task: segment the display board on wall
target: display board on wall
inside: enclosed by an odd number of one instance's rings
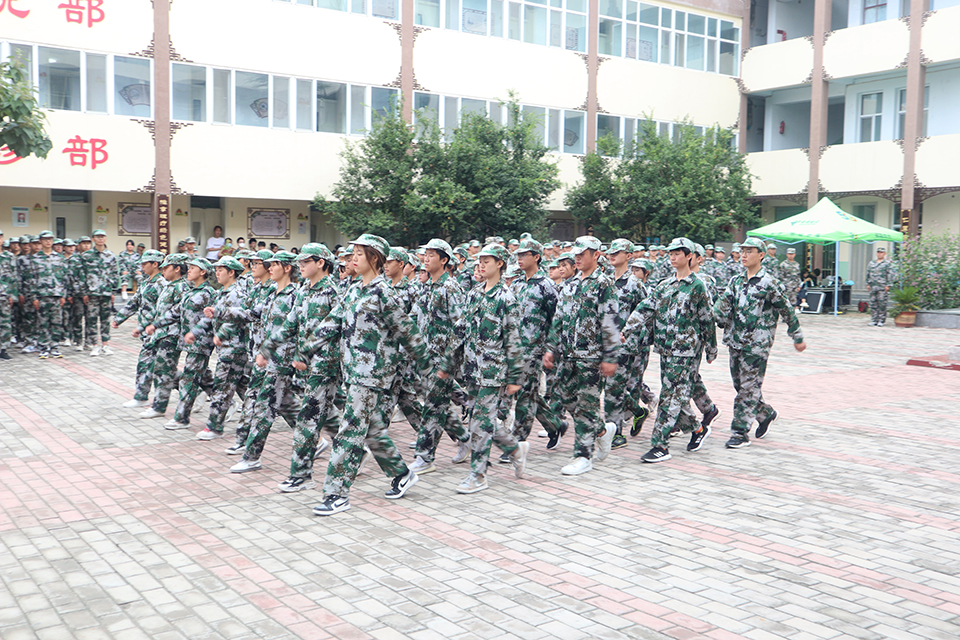
[[[248,226],[249,236],[258,238],[267,238],[290,239],[290,209],[254,208],[248,208]]]
[[[29,209],[26,207],[12,207],[12,226],[17,227],[29,227]]]
[[[157,211],[157,232],[158,250],[164,253],[168,253],[170,246],[169,226],[170,216],[169,207],[170,209],[170,196],[165,194],[157,194],[155,200]]]
[[[118,203],[117,209],[118,213],[118,226],[120,235],[148,236],[152,234],[152,204]]]

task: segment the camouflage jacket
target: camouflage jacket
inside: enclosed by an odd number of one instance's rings
[[[645,295],[645,290],[637,279],[633,277],[628,269],[621,277],[616,279],[614,283],[618,300],[617,326],[618,331],[623,329],[629,316],[637,305],[640,303]]]
[[[628,339],[634,331],[638,333],[637,339],[640,344],[647,344],[651,334],[654,349],[661,354],[684,357],[699,357],[704,351],[710,361],[717,356],[716,335],[713,312],[705,285],[696,275],[691,273],[683,279],[668,278],[656,286],[645,300],[638,305],[628,320],[623,332]]]
[[[111,296],[119,286],[120,278],[119,259],[108,249],[101,252],[94,249],[82,253],[80,260],[82,267],[82,279],[78,286],[80,296]]]
[[[140,265],[140,255],[135,251],[131,252],[126,250],[117,255],[119,269],[121,277],[125,282],[128,279],[133,279],[137,273]],[[123,275],[125,271],[127,275]]]
[[[800,265],[797,261],[785,260],[778,266],[778,272],[779,280],[781,281],[788,296],[795,296],[796,292],[800,289],[802,282]]]
[[[593,273],[585,277],[580,273],[569,280],[561,290],[557,308],[548,338],[547,351],[564,359],[576,359],[594,362],[617,363],[620,345],[618,321],[618,302],[614,284],[598,267]]]
[[[873,260],[868,264],[866,272],[866,284],[871,289],[878,289],[893,285],[896,280],[896,274],[893,262],[887,259],[881,261]]]
[[[48,297],[66,297],[65,281],[66,277],[66,266],[62,255],[52,251],[49,255],[41,251],[33,256],[32,261],[31,286],[33,298]]]
[[[5,250],[0,251],[0,296],[11,297],[18,297],[20,290],[20,282],[17,258],[12,252]]]
[[[711,308],[714,300],[716,300],[718,288],[716,278],[709,274],[706,274],[701,270],[695,274],[705,285],[709,297]]]
[[[404,275],[398,283],[394,285],[388,281],[388,285],[392,293],[396,298],[401,307],[405,313],[410,314],[416,293],[416,288],[414,288],[408,278]]]
[[[437,281],[429,280],[423,284],[413,307],[413,312],[421,337],[426,345],[428,353],[436,362],[442,362],[447,358],[453,340],[454,328],[459,321],[462,309],[462,291],[454,278],[448,273],[443,273]]]
[[[247,361],[250,347],[248,329],[248,323],[244,320],[229,320],[223,319],[225,309],[242,306],[247,296],[246,290],[238,279],[234,284],[226,288],[221,288],[214,296],[212,307],[214,311],[214,319],[202,315],[191,330],[198,338],[205,337],[209,334],[221,340],[221,346],[217,347],[219,361],[243,364]]]
[[[768,275],[772,278],[779,279],[779,267],[780,261],[775,257],[768,254],[762,259],[761,267],[768,272]]]
[[[716,259],[711,257],[706,259],[700,268],[700,273],[711,276],[716,279],[719,273],[724,270],[724,265]]]
[[[511,384],[518,384],[521,373],[520,342],[517,321],[517,305],[515,296],[502,281],[485,291],[483,286],[473,289],[468,296],[464,311],[456,327],[452,352],[440,369],[452,375],[456,369],[456,362],[462,362],[461,377],[468,383],[476,387],[500,387]]]
[[[654,264],[652,273],[650,275],[649,280],[652,286],[655,286],[668,277],[672,275],[673,269],[668,256],[664,255],[657,258]]]
[[[121,324],[136,313],[137,317],[138,330],[142,331],[147,326],[153,322],[156,308],[161,292],[167,282],[159,273],[142,281],[133,296],[116,314],[114,319],[117,324]],[[147,338],[142,335],[143,340]]]
[[[782,317],[788,327],[787,331],[796,343],[803,342],[803,336],[791,301],[786,298],[781,284],[761,268],[754,277],[748,278],[745,274],[734,278],[725,292],[715,303],[715,314],[718,325],[724,328],[723,343],[733,349],[747,351],[764,357],[768,356],[774,340],[778,318]]]
[[[215,309],[215,319],[234,327],[238,323],[246,323],[249,340],[249,354],[254,355],[259,351],[265,335],[264,325],[261,319],[266,307],[269,303],[275,288],[275,282],[268,280],[264,282],[254,281],[250,289],[243,292],[238,290],[237,294],[245,292],[245,296],[230,296],[230,302],[239,302],[239,304],[224,305]]]
[[[33,269],[32,260],[33,262],[33,254],[21,254],[17,259],[17,263],[19,282],[19,294],[25,297],[26,301],[31,301],[33,293],[32,273]]]
[[[65,285],[67,297],[77,298],[82,296],[81,288],[81,284],[84,280],[83,264],[81,258],[81,254],[76,252],[66,260],[66,272]]]
[[[741,261],[735,260],[731,257],[724,262],[725,270],[723,274],[723,278],[721,279],[722,287],[725,289],[731,280],[738,275],[745,273],[745,268]]]
[[[183,291],[180,303],[166,310],[152,323],[157,327],[173,326],[171,335],[179,335],[179,347],[183,352],[207,355],[212,354],[213,346],[213,336],[207,334],[197,337],[193,345],[185,344],[183,338],[204,317],[203,309],[211,305],[216,292],[212,285],[207,280],[198,286],[192,286],[189,282],[184,281]]]
[[[313,285],[306,280],[297,292],[292,306],[281,324],[269,327],[260,351],[268,360],[277,361],[283,357],[282,351],[290,344],[294,344],[293,359],[308,363],[307,375],[315,375],[330,379],[338,379],[340,371],[340,359],[339,346],[337,342],[330,343],[327,348],[318,350],[309,359],[301,353],[301,346],[309,342],[309,337],[326,317],[337,303],[339,296],[334,280],[330,276],[326,276]]]
[[[341,353],[341,369],[345,382],[387,391],[392,388],[404,357],[412,357],[422,372],[428,367],[426,347],[413,320],[405,314],[390,291],[387,281],[381,274],[364,286],[361,281],[351,288],[319,326],[309,334],[305,343],[300,345],[300,354],[311,359],[320,349],[329,349],[333,341],[339,341]],[[407,355],[402,356],[399,348],[402,344]]]
[[[179,338],[179,307],[184,296],[191,287],[189,282],[183,277],[168,283],[162,287],[155,307],[154,318],[150,323],[157,328],[151,339],[145,340],[144,345],[152,345],[168,339]],[[168,313],[172,318],[167,321]]]
[[[467,291],[471,289],[476,282],[473,279],[474,270],[477,263],[477,259],[471,258],[466,260],[463,266],[457,274],[456,279],[462,290]]]
[[[523,362],[523,373],[529,375],[539,370],[539,364],[546,350],[547,339],[554,319],[559,298],[556,285],[541,270],[529,279],[523,273],[513,283],[512,290],[516,299],[520,351]]]
[[[298,294],[300,287],[294,283],[290,283],[279,291],[275,286],[269,300],[264,306],[261,316],[261,323],[263,327],[263,338],[258,353],[264,356],[267,360],[266,370],[277,375],[289,376],[294,374],[295,370],[292,364],[297,347],[297,342],[294,338],[295,332],[287,339],[283,339],[283,327],[289,315],[295,310]],[[270,342],[269,348],[263,349]]]

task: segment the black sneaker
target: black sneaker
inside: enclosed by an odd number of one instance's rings
[[[10,355],[7,353],[6,349],[2,349],[4,350],[0,350],[0,359],[4,360],[8,360],[12,359]]]
[[[657,463],[669,460],[672,457],[667,448],[662,446],[656,446],[641,457],[641,461],[645,463]]]
[[[332,515],[350,509],[349,498],[336,495],[331,495],[326,497],[322,503],[313,508],[314,515],[325,516]]]
[[[711,434],[712,430],[710,426],[706,425],[707,426],[702,426],[700,430],[693,432],[689,443],[687,446],[687,451],[694,452],[700,450],[705,439]]]
[[[650,415],[650,410],[646,407],[640,407],[641,413],[635,414],[630,433],[630,437],[635,437],[641,432],[644,422]]]
[[[560,428],[556,433],[550,434],[546,448],[548,450],[555,450],[558,446],[560,441],[565,434],[569,426],[568,421],[562,421]]]
[[[720,408],[715,405],[713,410],[704,415],[701,422],[701,427],[707,427],[711,425],[721,414]]]
[[[775,410],[772,415],[767,419],[758,423],[755,432],[755,436],[758,440],[763,438],[767,435],[769,428],[778,420],[778,414]]]
[[[736,449],[745,447],[750,445],[750,440],[746,434],[734,434],[725,444],[725,448],[732,448]]]
[[[409,471],[405,474],[396,476],[391,483],[391,488],[385,494],[386,499],[400,499],[413,485],[417,483],[419,479],[415,472]]]
[[[678,437],[683,434],[682,433],[682,429],[679,427],[675,427],[670,433],[668,437],[671,438]]]
[[[611,445],[611,449],[617,449],[621,448],[626,447],[628,443],[626,438],[622,434],[618,434],[614,436]]]
[[[513,458],[512,454],[508,453],[502,453],[498,460],[499,464],[513,464]]]

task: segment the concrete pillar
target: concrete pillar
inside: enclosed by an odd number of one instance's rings
[[[907,61],[906,96],[906,107],[903,148],[904,152],[904,167],[901,191],[901,217],[902,231],[913,237],[919,233],[919,217],[916,211],[915,187],[916,177],[916,153],[918,139],[923,136],[923,118],[925,75],[925,67],[922,62],[921,57],[923,14],[927,10],[928,0],[910,0],[910,48]]]

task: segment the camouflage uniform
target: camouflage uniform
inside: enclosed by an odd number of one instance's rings
[[[32,281],[33,265],[33,255],[29,253],[23,253],[17,258],[18,264],[21,324],[20,331],[23,345],[36,347],[37,343],[37,315],[32,303],[33,289]]]
[[[443,273],[437,281],[429,280],[424,284],[413,309],[417,324],[432,361],[438,364],[446,360],[453,338],[454,328],[460,319],[463,301],[460,288],[450,273]],[[457,416],[450,411],[450,404],[454,391],[454,378],[441,379],[432,372],[423,377],[425,401],[422,424],[418,436],[416,454],[428,463],[433,461],[441,432],[445,431],[457,442],[466,443],[470,436]]]
[[[546,400],[540,396],[540,379],[543,372],[543,356],[546,351],[546,343],[556,310],[558,298],[557,288],[542,269],[532,277],[528,278],[523,273],[514,281],[512,288],[517,304],[518,326],[522,364],[520,381],[521,389],[516,395],[516,414],[514,430],[519,441],[525,441],[529,437],[535,416],[551,435],[560,430],[561,417],[551,410]]]
[[[735,260],[732,256],[724,262],[726,267],[724,276],[721,282],[724,291],[732,279],[737,276],[745,273],[745,268],[740,260]]]
[[[574,457],[590,459],[593,455],[596,436],[604,427],[600,420],[600,395],[603,389],[603,380],[600,373],[600,363],[617,363],[620,351],[616,286],[598,267],[589,277],[578,272],[562,289],[548,339],[547,351],[559,360],[554,389],[558,403],[572,414],[575,426]]]
[[[737,276],[715,306],[716,323],[724,329],[723,343],[729,348],[731,376],[737,393],[731,427],[733,432],[746,437],[754,420],[763,421],[773,416],[774,409],[764,402],[761,389],[769,355],[774,339],[778,319],[782,318],[788,326],[787,331],[796,344],[803,342],[803,335],[792,304],[785,296],[781,285],[762,267],[755,276],[748,279],[746,275]]]
[[[142,344],[137,363],[134,400],[141,401],[146,401],[154,378],[153,371],[156,354],[156,341],[150,336],[144,334],[143,329],[154,322],[157,303],[163,288],[168,282],[158,273],[142,282],[135,294],[115,316],[114,320],[118,325],[123,323],[135,313],[137,314],[137,326]]]
[[[635,403],[636,407],[628,406],[627,410],[632,410],[636,416],[641,410],[640,403],[651,404],[655,398],[648,385],[642,380],[649,363],[652,340],[642,343],[637,338],[628,339],[620,348],[631,356],[628,366],[629,370],[626,382],[626,395],[628,403]],[[649,289],[641,280],[635,279],[639,290],[638,297],[641,302],[649,296]]]
[[[0,254],[0,350],[5,350],[11,346],[13,331],[13,312],[14,306],[11,301],[19,296],[20,287],[16,256],[8,250],[3,250]]]
[[[120,274],[120,286],[127,285],[128,289],[133,289],[137,280],[135,276],[138,270],[140,263],[140,255],[135,251],[129,251],[125,250],[117,255],[118,266]],[[127,275],[123,275],[125,271]]]
[[[796,306],[797,302],[797,298],[802,284],[801,275],[801,268],[799,263],[788,259],[780,263],[778,270],[779,279],[784,288],[784,292],[791,304]]]
[[[450,374],[456,370],[455,362],[462,362],[462,376],[467,385],[469,430],[471,441],[471,468],[474,474],[485,474],[489,461],[491,442],[495,442],[504,453],[512,454],[518,447],[517,440],[500,425],[496,424],[498,407],[508,385],[518,384],[521,376],[520,343],[516,317],[517,309],[515,297],[502,281],[487,290],[478,286],[470,292],[463,314],[458,322],[449,360],[440,366],[440,370]]]
[[[672,275],[673,271],[668,255],[662,255],[656,259],[653,270],[648,279],[649,283],[649,286],[653,287]]]
[[[618,359],[618,367],[614,375],[610,377],[605,386],[604,405],[605,420],[614,424],[619,430],[625,423],[629,415],[634,415],[640,412],[640,406],[635,395],[629,395],[629,381],[634,372],[632,367],[636,354],[627,349],[620,348]],[[628,268],[621,276],[614,281],[618,303],[617,324],[618,336],[632,312],[645,296],[645,290],[637,279],[633,277]]]
[[[62,305],[65,301],[65,289],[64,285],[65,269],[63,258],[60,254],[51,251],[49,255],[41,251],[33,256],[32,262],[33,272],[31,276],[32,286],[32,299],[40,304],[37,310],[37,342],[42,351],[55,350],[61,340],[62,318]]]
[[[179,322],[174,322],[179,316],[173,316],[190,287],[189,283],[181,277],[163,286],[157,300],[154,318],[158,321],[167,318],[169,313],[171,318],[160,327],[153,323],[156,328],[150,345],[156,350],[153,370],[155,391],[152,407],[156,413],[165,413],[172,390],[176,387],[179,379],[178,369],[181,352],[179,330]]]
[[[402,354],[398,346],[403,345],[407,357],[412,358],[422,371],[427,368],[426,348],[413,321],[399,307],[383,275],[373,278],[365,287],[361,282],[349,289],[346,295],[301,346],[301,355],[311,358],[321,349],[329,348],[333,341],[339,341],[341,352],[341,367],[346,387],[346,403],[339,431],[333,444],[324,485],[324,496],[347,496],[358,471],[366,443],[381,469],[389,478],[408,474],[408,468],[387,433],[389,418],[386,412]]]
[[[89,345],[96,345],[97,322],[100,322],[100,339],[103,344],[110,342],[110,316],[114,291],[119,287],[119,266],[117,256],[107,249],[101,252],[94,248],[80,255],[84,279],[81,283],[81,296],[88,296],[86,315],[86,337]]]
[[[413,363],[406,360],[401,363],[400,370],[391,393],[391,406],[399,406],[411,427],[418,433],[422,424],[423,404],[418,395],[417,386],[418,377]],[[397,284],[390,284],[391,289],[398,303],[406,314],[410,314],[416,294],[416,290],[407,278],[403,277]]]
[[[780,261],[774,256],[766,254],[761,263],[761,267],[766,270],[769,276],[775,280],[779,280],[779,269]]]
[[[869,300],[872,322],[882,324],[886,319],[889,293],[886,288],[894,284],[896,278],[893,262],[887,258],[881,261],[874,260],[869,263],[866,272],[866,282],[870,295]]]
[[[74,253],[67,261],[67,295],[70,300],[67,305],[67,333],[73,345],[78,347],[84,345],[84,323],[86,316],[87,308],[82,299],[82,292],[84,279],[82,258],[80,253]],[[90,344],[89,337],[86,344]]]
[[[638,305],[626,323],[624,334],[628,336],[636,331],[638,340],[642,343],[652,338],[653,346],[661,357],[661,385],[659,409],[651,441],[653,446],[666,448],[671,431],[677,426],[686,434],[697,428],[698,422],[689,407],[701,354],[705,351],[709,362],[717,356],[716,333],[709,297],[702,280],[692,273],[682,279],[670,278],[660,283],[643,302]]]
[[[281,357],[281,350],[292,342],[295,346],[293,359],[307,364],[305,392],[302,405],[296,420],[297,427],[294,437],[290,478],[311,478],[314,459],[322,428],[335,437],[339,427],[340,415],[333,402],[340,386],[340,355],[337,343],[331,343],[328,348],[315,352],[310,359],[300,353],[300,348],[336,305],[339,295],[332,277],[324,276],[316,283],[304,282],[297,293],[293,305],[280,326],[274,325],[264,341],[260,351],[268,360],[275,361]]]

